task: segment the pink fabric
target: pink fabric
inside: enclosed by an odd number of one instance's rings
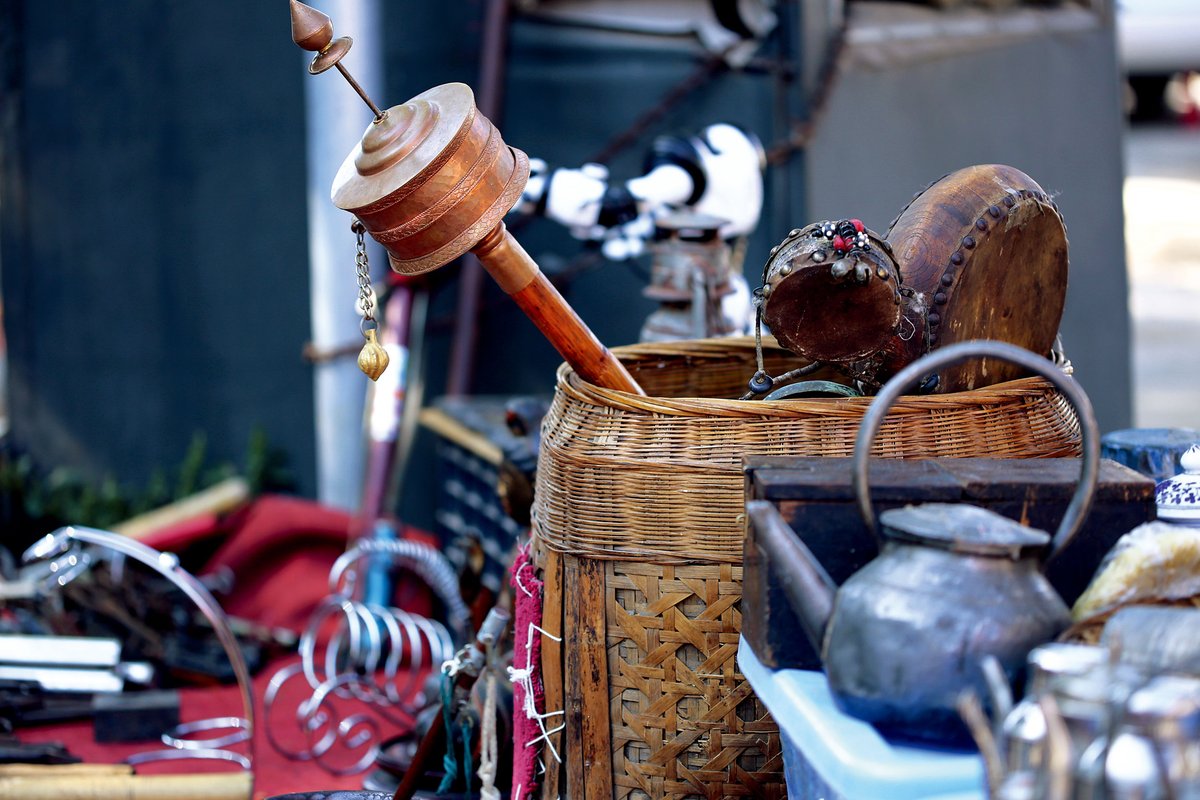
[[[521,671],[531,667],[531,681],[534,705],[539,715],[545,713],[544,687],[541,669],[541,634],[530,626],[541,626],[544,600],[544,583],[536,577],[536,570],[525,547],[520,550],[513,564],[511,584],[514,589],[514,671]],[[515,800],[535,797],[540,777],[538,773],[538,759],[543,747],[529,744],[543,736],[537,720],[529,717],[523,710],[526,702],[526,690],[520,682],[514,682],[513,784],[511,797]]]

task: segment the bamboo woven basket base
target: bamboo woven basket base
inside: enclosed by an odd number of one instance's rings
[[[662,798],[786,797],[779,730],[735,665],[742,617],[740,611],[742,567],[733,565],[669,566],[612,561],[605,564],[605,590],[612,731],[613,797],[635,800]]]
[[[561,646],[549,641],[542,653],[548,702],[568,709],[566,731],[550,737],[564,764],[548,761],[544,798],[557,798],[561,770],[566,794],[574,800],[753,797],[786,798],[779,730],[737,670],[744,530],[742,457],[753,455],[849,456],[869,398],[765,401],[737,401],[755,367],[752,339],[724,339],[628,346],[613,350],[649,394],[641,397],[591,386],[560,367],[555,399],[543,425],[533,516],[536,550],[560,581],[547,580],[547,627],[564,633]],[[1067,401],[1043,378],[1027,378],[971,392],[901,399],[888,415],[872,452],[887,457],[983,456],[1017,458],[1075,456],[1081,447],[1078,422]],[[766,342],[767,369],[775,375],[801,363]],[[582,666],[599,686],[581,678]]]

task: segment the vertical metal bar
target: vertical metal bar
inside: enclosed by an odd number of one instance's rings
[[[381,342],[391,358],[387,373],[369,388],[367,412],[367,458],[363,484],[362,500],[359,511],[367,531],[376,520],[390,512],[387,496],[395,467],[401,420],[405,412],[406,375],[408,364],[409,331],[412,321],[414,287],[409,283],[394,287],[383,308],[383,328]]]
[[[312,341],[318,353],[342,347],[359,336],[358,317],[354,307],[355,289],[353,265],[354,238],[350,231],[351,218],[330,202],[330,191],[336,171],[373,119],[371,113],[341,79],[305,80],[308,182],[307,180]],[[314,368],[317,479],[318,499],[324,504],[352,510],[359,505],[364,456],[361,428],[367,382],[352,357],[319,363]],[[326,0],[310,3],[336,20],[340,30],[353,35],[354,47],[347,57],[348,65],[374,96],[384,97],[381,4],[378,0]],[[381,248],[368,239],[369,255],[376,271],[387,264]],[[307,64],[309,54],[297,54]]]

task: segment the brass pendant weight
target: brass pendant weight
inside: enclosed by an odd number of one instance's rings
[[[378,324],[373,317],[374,298],[364,237],[365,229],[359,221],[355,220],[351,227],[356,236],[356,275],[358,283],[359,296],[358,303],[363,317],[361,328],[366,341],[359,354],[357,362],[360,369],[373,381],[378,380],[388,366],[390,359],[384,347],[378,342],[377,335]]]
[[[385,349],[377,340],[377,328],[367,328],[364,333],[366,341],[359,354],[357,360],[358,366],[372,381],[376,381],[381,376],[388,366],[390,359]]]

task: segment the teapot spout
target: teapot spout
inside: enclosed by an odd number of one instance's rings
[[[790,604],[800,620],[815,650],[821,652],[825,629],[831,614],[837,586],[812,553],[798,537],[773,504],[766,501],[751,501],[746,504],[747,517],[754,533],[756,543],[766,555]]]

